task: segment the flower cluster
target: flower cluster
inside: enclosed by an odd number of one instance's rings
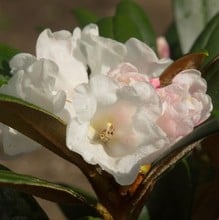
[[[155,53],[144,43],[136,39],[132,38],[123,44],[116,41],[99,36],[97,26],[92,24],[87,26],[82,30],[76,28],[72,34],[66,31],[61,31],[53,33],[49,30],[42,32],[37,40],[36,57],[29,54],[18,54],[11,60],[10,65],[13,75],[8,84],[1,87],[0,92],[15,96],[38,105],[59,116],[67,123],[67,135],[66,142],[68,148],[82,156],[85,161],[91,164],[97,164],[103,169],[113,175],[117,182],[123,185],[131,184],[135,179],[141,165],[150,164],[164,151],[180,138],[191,132],[193,128],[208,118],[212,108],[210,97],[206,93],[206,81],[202,79],[199,71],[192,69],[185,70],[176,76],[170,85],[160,88],[159,76],[171,62],[169,58],[158,59]],[[12,129],[2,125],[2,132],[3,144],[5,152],[11,155],[26,151],[20,145],[27,146],[23,143],[29,139]],[[19,143],[12,136],[19,138]]]

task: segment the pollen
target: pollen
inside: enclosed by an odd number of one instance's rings
[[[99,139],[103,142],[105,143],[112,139],[114,135],[115,131],[115,129],[112,123],[109,122],[107,123],[105,128],[99,132]]]

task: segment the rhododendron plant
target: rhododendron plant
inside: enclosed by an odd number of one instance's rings
[[[177,30],[172,27],[166,36],[156,38],[147,16],[140,6],[132,1],[120,1],[114,16],[95,20],[89,12],[77,11],[79,19],[83,20],[84,27],[75,27],[72,33],[66,30],[54,32],[46,28],[38,37],[36,45],[36,55],[25,53],[18,53],[8,59],[7,69],[3,66],[0,81],[0,157],[4,159],[34,150],[42,146],[77,166],[87,178],[98,198],[93,198],[72,185],[60,184],[13,172],[4,167],[0,168],[0,185],[12,188],[59,203],[62,210],[69,219],[77,219],[91,216],[109,220],[134,220],[139,218],[140,214],[146,219],[188,219],[198,181],[193,180],[194,170],[200,167],[192,157],[180,161],[197,147],[201,153],[200,141],[209,135],[219,131],[218,112],[218,69],[218,46],[212,47],[215,42],[214,34],[218,34],[218,14],[213,17],[200,35],[193,44],[190,53],[185,55],[180,52],[188,49],[187,36],[177,38],[176,31],[180,34],[181,27],[177,15],[180,0],[175,0],[176,22]],[[184,215],[180,215],[179,207],[171,202],[172,192],[165,196],[165,204],[157,205],[162,200],[163,192],[168,192],[170,186],[182,197],[182,207]],[[167,180],[161,175],[168,170],[174,174]],[[167,203],[174,211],[161,210]],[[204,179],[198,172],[194,178]],[[40,220],[46,216],[41,209]],[[200,50],[204,48],[210,52]]]

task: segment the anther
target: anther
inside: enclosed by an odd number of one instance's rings
[[[109,141],[113,137],[115,130],[112,123],[108,122],[106,125],[106,129],[105,127],[104,129],[100,131],[99,136],[100,140],[105,143]]]

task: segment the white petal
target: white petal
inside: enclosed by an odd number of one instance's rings
[[[13,77],[11,77],[7,84],[2,85],[0,88],[0,93],[12,96],[23,99],[25,98],[25,95],[23,91],[22,84],[23,77],[24,73],[21,69],[17,74],[13,75]]]
[[[79,121],[89,121],[93,116],[96,110],[96,100],[94,96],[87,91],[86,86],[86,85],[82,86],[79,86],[79,87],[75,89],[75,92],[73,98],[73,105]]]
[[[12,128],[6,126],[2,126],[2,137],[4,153],[5,153],[10,156],[19,155],[17,154],[27,153],[32,151],[35,150],[40,147],[40,146],[41,145],[36,142],[25,136]]]
[[[126,50],[123,44],[118,42],[111,39],[100,37],[95,34],[97,33],[92,33],[97,31],[88,31],[82,32],[81,45],[81,49],[86,58],[88,64],[91,70],[92,75],[93,74],[107,74],[107,73],[111,68],[115,68],[117,65],[123,61],[126,51]]]
[[[21,53],[16,55],[10,60],[9,64],[12,72],[13,74],[14,72],[19,70],[23,70],[27,69],[27,67],[36,61],[36,57],[33,56],[33,55],[25,53]]]
[[[202,78],[201,75],[200,71],[193,69],[189,69],[181,72],[174,77],[172,82],[175,84],[180,85],[181,85],[185,88],[188,88],[191,93],[195,92],[199,92],[204,93],[207,91],[207,84],[205,80],[205,79]]]
[[[90,81],[90,89],[92,93],[96,98],[98,103],[105,105],[111,104],[116,102],[117,98],[117,94],[116,94],[118,87],[119,86],[115,84],[113,80],[106,76],[99,74],[101,75],[96,75],[91,78]]]
[[[44,58],[49,59],[53,61],[58,65],[60,74],[57,77],[57,81],[56,83],[57,89],[61,89],[66,88],[66,90],[72,90],[76,86],[80,84],[88,81],[87,75],[86,68],[82,62],[83,58],[79,57],[73,57],[73,52],[75,48],[75,43],[72,36],[70,32],[66,31],[61,31],[53,33],[48,29],[47,29],[41,33],[38,39],[36,48],[37,58]]]
[[[172,61],[169,59],[163,59],[159,60],[153,50],[144,43],[134,38],[130,38],[125,44],[127,49],[127,55],[125,59],[126,62],[129,62],[138,68],[139,72],[145,74],[149,77],[158,77],[163,71]]]
[[[84,35],[88,35],[99,36],[99,32],[98,27],[96,24],[88,24],[90,25],[86,25],[83,30],[82,33]]]
[[[154,121],[158,118],[157,117],[161,114],[162,109],[159,97],[156,93],[155,89],[150,85],[151,84],[141,82],[137,82],[130,86],[126,86],[122,88],[119,92],[119,98],[122,98],[130,101],[131,102],[135,103],[136,106],[142,105],[147,113],[149,118]]]
[[[64,91],[58,91],[54,90],[54,88],[56,80],[55,76],[57,73],[58,69],[56,65],[51,61],[43,59],[37,61],[30,66],[29,67],[27,73],[23,76],[22,85],[23,91],[25,95],[23,99],[48,110],[49,111],[54,113],[60,111],[64,106],[66,98]]]

